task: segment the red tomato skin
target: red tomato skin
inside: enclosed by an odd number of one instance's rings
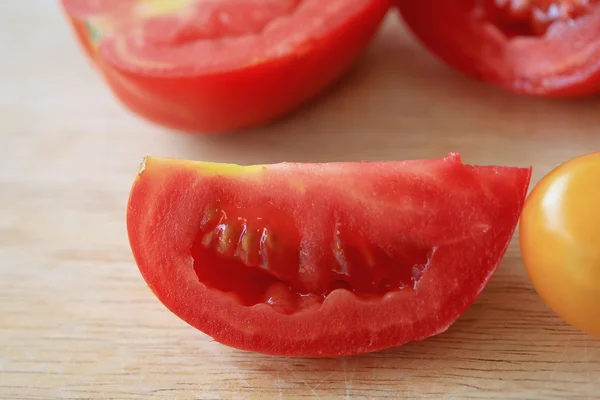
[[[445,331],[475,300],[495,271],[509,243],[517,222],[531,176],[531,168],[512,168],[478,171],[475,175],[489,173],[489,186],[481,186],[494,193],[504,193],[503,200],[470,205],[475,209],[485,210],[485,204],[496,204],[486,212],[496,220],[496,225],[476,247],[469,239],[437,253],[439,267],[431,266],[419,283],[421,290],[388,294],[376,302],[357,300],[354,294],[346,290],[333,291],[320,307],[305,309],[289,315],[279,313],[266,303],[244,306],[215,289],[209,289],[200,283],[189,254],[202,215],[203,201],[211,192],[197,168],[185,161],[147,158],[132,188],[127,212],[127,227],[133,255],[143,277],[152,291],[168,309],[192,326],[207,334],[218,342],[231,347],[270,355],[332,357],[372,352],[427,338]],[[457,155],[440,160],[426,161],[407,172],[438,171],[440,178],[462,168]],[[292,196],[287,179],[273,174],[267,184],[275,190],[283,182],[288,187],[281,196]],[[461,224],[445,224],[446,229],[454,229]],[[357,170],[358,164],[351,164],[347,167]],[[443,231],[432,235],[444,236]],[[414,236],[420,237],[418,227]]]
[[[373,0],[359,13],[351,17],[325,37],[315,40],[280,57],[266,60],[232,70],[207,74],[172,76],[162,76],[135,69],[127,69],[112,62],[105,52],[91,50],[85,29],[75,15],[70,17],[80,41],[88,54],[92,55],[106,81],[116,96],[128,109],[152,122],[182,132],[196,134],[223,134],[265,124],[289,114],[327,90],[345,74],[366,49],[391,5],[390,0]]]
[[[419,1],[402,0],[395,2],[403,20],[416,39],[435,56],[455,70],[465,75],[517,94],[551,98],[574,98],[591,96],[600,92],[600,4],[596,5],[581,31],[585,31],[587,51],[582,51],[582,43],[577,43],[580,35],[573,31],[563,41],[543,38],[528,38],[521,43],[513,43],[501,34],[499,30],[488,21],[475,19],[474,15],[459,6],[459,0],[446,1],[440,0],[425,0]]]

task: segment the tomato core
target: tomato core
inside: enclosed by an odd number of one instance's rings
[[[586,15],[590,12],[598,0],[569,0],[559,1],[537,0],[489,0],[485,3],[470,0],[471,6],[478,16],[484,15],[492,21],[507,37],[520,36],[543,36],[553,24],[563,22],[569,23]]]
[[[161,15],[149,20],[143,25],[145,30],[144,37],[153,44],[162,45],[183,45],[202,40],[229,39],[261,34],[272,22],[293,14],[298,7],[304,0],[287,0],[275,2],[266,2],[262,0],[225,0],[216,2],[207,2],[197,1],[184,8],[184,12],[179,12]],[[190,13],[195,18],[189,18]]]
[[[399,246],[393,250],[387,250],[375,245],[357,231],[351,220],[338,215],[332,217],[333,232],[322,248],[311,248],[296,226],[293,217],[272,206],[262,204],[254,209],[221,204],[217,202],[205,208],[191,252],[194,262],[194,269],[199,281],[208,287],[228,294],[242,305],[251,306],[262,303],[270,304],[277,311],[288,314],[321,304],[330,293],[337,289],[346,289],[365,300],[376,300],[391,292],[416,290],[418,282],[436,249],[419,249],[413,246]]]
[[[326,4],[313,0],[225,0],[217,1],[183,0],[172,1],[162,0],[130,0],[122,5],[103,14],[86,20],[87,36],[93,47],[99,46],[102,41],[106,42],[103,56],[125,69],[132,67],[150,70],[160,70],[162,75],[170,70],[175,76],[185,71],[211,71],[248,65],[284,54],[309,39],[308,35],[317,35],[327,27],[324,21],[336,22],[341,9],[347,5],[345,1],[333,1]],[[306,20],[312,21],[311,32],[306,32]],[[351,6],[362,7],[361,2],[357,2]]]
[[[261,34],[276,20],[292,15],[304,0],[286,0],[275,2],[260,0],[225,0],[210,2],[186,0],[134,0],[108,9],[99,17],[89,18],[86,22],[89,38],[96,45],[101,39],[119,29],[132,29],[133,41],[160,46],[184,46],[197,41],[240,38]]]

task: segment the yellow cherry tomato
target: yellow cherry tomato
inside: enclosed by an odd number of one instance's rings
[[[520,224],[520,243],[523,260],[532,283],[538,293],[547,305],[565,321],[578,329],[596,337],[600,337],[600,152],[575,158],[557,167],[542,179],[534,188],[528,197],[524,207]]]

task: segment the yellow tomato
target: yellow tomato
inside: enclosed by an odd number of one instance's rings
[[[600,152],[577,157],[559,166],[542,179],[534,188],[528,197],[524,207],[520,225],[520,242],[522,255],[526,269],[534,287],[547,305],[566,322],[577,328],[594,336],[600,337]]]

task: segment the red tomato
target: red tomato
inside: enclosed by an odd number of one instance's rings
[[[376,351],[442,333],[474,302],[500,263],[517,224],[530,179],[531,169],[464,165],[456,153],[442,159],[374,163],[284,164],[247,166],[226,165],[147,157],[133,185],[128,207],[127,224],[132,252],[145,280],[158,299],[177,316],[227,346],[269,354],[291,356],[337,356]]]
[[[199,133],[226,132],[268,122],[299,107],[333,84],[348,69],[364,50],[390,6],[390,0],[340,0],[324,2],[320,0],[114,0],[101,2],[92,0],[62,0],[79,38],[98,65],[109,85],[120,100],[130,109],[152,121],[175,129]]]
[[[600,339],[600,153],[592,153],[572,159],[557,167],[549,173],[534,187],[525,204],[520,225],[520,241],[523,260],[534,287],[549,307],[571,325]]]
[[[517,93],[553,97],[569,97],[595,94],[600,91],[600,1],[564,1],[436,0],[400,0],[399,7],[402,17],[415,35],[429,50],[452,67],[466,74]]]

